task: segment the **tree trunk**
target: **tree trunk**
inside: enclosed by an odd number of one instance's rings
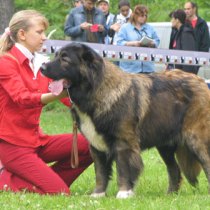
[[[0,33],[1,35],[4,31],[6,27],[8,27],[9,22],[11,18],[14,13],[14,0],[0,0],[0,24],[1,22],[0,27]]]

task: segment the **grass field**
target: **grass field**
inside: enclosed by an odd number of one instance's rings
[[[206,178],[203,171],[199,177],[199,187],[195,189],[189,185],[185,179],[184,179],[180,190],[178,194],[168,195],[166,193],[168,182],[166,168],[155,149],[147,151],[143,152],[142,156],[145,165],[144,170],[136,186],[135,191],[136,195],[132,198],[121,200],[115,198],[117,191],[116,176],[115,169],[112,181],[110,182],[107,193],[107,197],[98,199],[94,199],[89,196],[95,185],[95,177],[93,165],[88,168],[76,181],[71,187],[72,196],[66,196],[60,195],[58,196],[41,196],[37,194],[27,193],[20,193],[0,192],[0,210],[65,210],[69,209],[76,210],[170,210],[210,210],[210,197],[208,194],[208,186]],[[55,108],[51,110],[52,107],[47,107],[48,111],[43,112],[41,119],[41,124],[44,131],[50,134],[71,132],[72,129],[69,110],[56,105]]]

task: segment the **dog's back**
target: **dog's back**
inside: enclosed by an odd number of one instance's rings
[[[140,150],[152,147],[162,148],[168,145],[175,145],[177,158],[181,169],[190,183],[194,186],[197,182],[197,177],[201,169],[200,164],[201,159],[205,164],[210,166],[209,155],[204,155],[210,153],[210,133],[208,128],[210,127],[210,92],[205,82],[200,78],[195,75],[178,70],[174,70],[148,75],[128,75],[125,73],[118,73],[118,79],[121,78],[121,85],[126,87],[126,91],[120,95],[125,94],[124,100],[118,104],[118,111],[124,114],[124,120],[120,122],[120,126],[114,131],[118,131],[118,139],[126,139],[128,144],[132,147],[136,146],[136,141],[140,142]],[[177,183],[175,187],[169,187],[169,192],[179,188]],[[111,75],[116,75],[113,71]],[[123,106],[125,109],[121,110]]]

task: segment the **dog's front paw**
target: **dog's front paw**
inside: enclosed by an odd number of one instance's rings
[[[105,192],[100,192],[102,193],[93,193],[92,192],[91,197],[96,198],[105,197],[106,193],[105,195]]]
[[[130,198],[130,197],[134,196],[134,192],[131,190],[127,190],[129,191],[120,191],[118,192],[116,197],[120,199]]]

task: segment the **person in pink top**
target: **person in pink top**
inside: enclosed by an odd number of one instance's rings
[[[46,39],[45,32],[48,26],[48,21],[43,15],[36,11],[32,10],[23,10],[14,14],[7,29],[0,39],[0,99],[0,163],[0,190],[10,190],[15,192],[25,190],[42,194],[58,194],[63,193],[69,195],[70,191],[69,187],[76,178],[93,162],[89,150],[89,146],[87,141],[82,135],[78,135],[78,146],[79,166],[76,168],[71,167],[70,162],[73,134],[48,135],[43,133],[40,127],[40,115],[43,107],[47,104],[55,100],[61,99],[67,97],[67,92],[65,89],[58,95],[49,92],[48,88],[51,81],[47,78],[41,75],[39,68],[43,62],[46,62],[41,55],[37,54]],[[50,166],[46,163],[55,163]]]

